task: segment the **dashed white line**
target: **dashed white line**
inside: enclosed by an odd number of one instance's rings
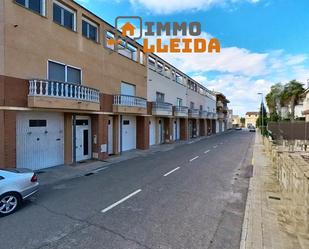
[[[210,150],[208,150],[203,153],[206,154],[210,152]]]
[[[165,178],[167,176],[179,169],[181,167],[178,167],[174,169],[165,174],[164,175]]]
[[[191,144],[195,142],[194,141],[191,141],[187,144]]]
[[[108,168],[109,167],[102,167],[104,168],[100,168],[93,171],[93,173],[97,173]]]
[[[213,148],[217,148],[218,146],[219,145],[215,145],[214,147],[213,145]]]
[[[200,157],[198,156],[195,157],[191,159],[190,158],[190,162],[191,162],[197,159],[198,158]]]
[[[127,200],[137,194],[143,190],[139,189],[137,190],[125,197],[111,205],[101,211],[103,213],[105,213],[113,208],[117,206],[123,202]]]

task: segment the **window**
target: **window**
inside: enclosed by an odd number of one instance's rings
[[[130,125],[130,121],[128,120],[124,120],[123,123],[123,125]]]
[[[57,2],[54,2],[53,5],[53,21],[61,25],[74,31],[76,30],[76,14],[74,10],[72,10]]]
[[[45,0],[16,0],[16,4],[17,3],[41,15],[45,16]]]
[[[83,18],[82,23],[82,32],[83,36],[96,42],[98,41],[98,25],[97,25],[89,20]]]
[[[182,99],[181,98],[177,98],[177,106],[182,106]]]
[[[79,119],[81,120],[76,120],[76,126],[87,126],[88,124],[88,120],[83,120]]]
[[[190,102],[190,109],[194,109],[194,102]]]
[[[121,85],[121,93],[122,95],[135,96],[135,85],[134,85],[127,83],[122,82]]]
[[[47,120],[29,120],[29,127],[46,127],[47,125]]]
[[[110,49],[114,50],[114,45],[109,45],[108,41],[112,39],[113,41],[115,39],[115,35],[112,33],[108,31],[106,31],[105,35],[106,33],[106,47],[110,48]]]
[[[66,82],[78,84],[81,84],[81,70],[77,68],[63,64],[51,61],[48,61],[48,79],[53,81]]]
[[[157,92],[156,93],[156,102],[164,102],[165,95],[163,93]]]

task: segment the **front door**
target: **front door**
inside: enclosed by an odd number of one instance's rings
[[[91,151],[90,138],[90,119],[88,118],[78,118],[76,121],[76,161],[81,161],[86,160],[91,158],[91,154],[90,149]]]

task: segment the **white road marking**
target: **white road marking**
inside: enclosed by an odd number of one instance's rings
[[[179,169],[181,167],[178,167],[174,169],[165,174],[164,173],[164,177],[165,177]]]
[[[213,148],[217,148],[218,146],[219,145],[215,145],[214,147],[213,145]]]
[[[97,173],[108,168],[109,167],[102,167],[104,168],[100,168],[93,171],[93,173]]]
[[[191,144],[195,142],[193,141],[192,141],[187,144]]]
[[[198,156],[195,157],[191,159],[190,158],[190,162],[191,162],[197,159],[198,158],[200,157]]]
[[[208,150],[203,153],[206,154],[211,151],[209,150]]]
[[[132,197],[142,191],[143,190],[139,189],[135,191],[122,199],[113,204],[106,208],[101,211],[103,213],[105,213],[118,205]]]

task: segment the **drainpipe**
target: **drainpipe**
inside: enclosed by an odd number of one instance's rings
[[[73,164],[76,164],[76,114],[73,114]]]

